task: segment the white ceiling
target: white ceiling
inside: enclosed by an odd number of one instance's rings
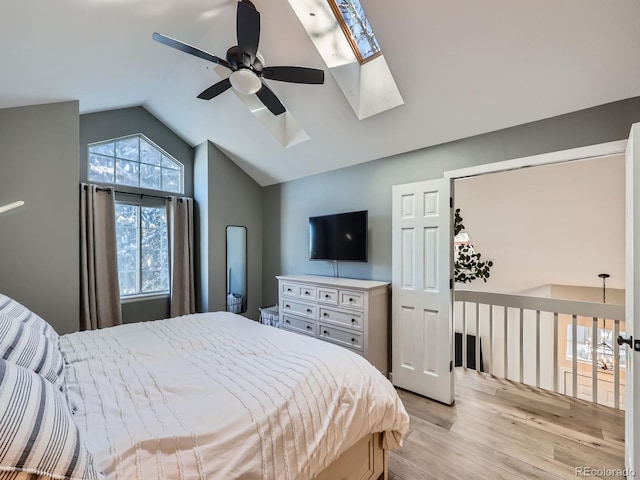
[[[214,65],[156,43],[150,37],[155,30],[224,57],[227,48],[235,43],[236,0],[1,0],[0,5],[0,108],[77,99],[82,113],[142,105],[193,146],[210,139],[264,186],[627,98],[640,95],[640,3],[635,0],[539,0],[533,1],[493,0],[456,0],[449,2],[429,0],[361,0],[406,104],[359,122],[331,74],[322,86],[270,82],[270,86],[311,137],[310,141],[285,149],[231,91],[210,101],[197,100],[196,95],[218,80]],[[323,61],[286,0],[253,0],[262,17],[261,51],[268,65],[300,65],[323,68]]]

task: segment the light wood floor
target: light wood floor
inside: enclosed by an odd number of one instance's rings
[[[494,378],[474,371],[456,368],[455,403],[449,407],[403,390],[398,391],[411,418],[411,427],[401,450],[389,453],[389,480],[463,479],[574,479],[587,476],[576,471],[576,467],[590,467],[600,472],[592,472],[591,478],[625,478],[608,470],[624,468],[624,412],[516,383]]]

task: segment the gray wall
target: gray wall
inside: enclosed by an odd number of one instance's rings
[[[79,105],[77,101],[0,110],[0,205],[19,200],[25,201],[25,206],[10,213],[0,215],[0,291],[22,303],[48,321],[61,334],[79,330],[79,240],[78,113]]]
[[[202,290],[202,296],[198,300],[198,307],[200,311],[226,310],[226,227],[230,225],[247,226],[247,265],[248,273],[246,317],[257,319],[259,314],[258,308],[262,306],[262,267],[263,253],[262,188],[250,177],[214,145],[208,142],[196,148],[195,170],[197,174],[195,185],[195,198],[198,204],[197,218],[199,223],[197,233],[200,245],[197,263],[199,267],[198,282]],[[207,248],[203,256],[204,244]]]
[[[81,181],[87,181],[87,172],[88,144],[140,133],[144,135],[179,161],[184,165],[184,195],[193,197],[193,175],[194,153],[193,148],[156,118],[141,106],[122,109],[112,110],[81,115],[79,124],[80,132],[80,157],[79,168]],[[139,321],[165,318],[169,316],[169,298],[157,298],[148,300],[134,300],[122,304],[122,310],[123,322],[127,323]]]
[[[343,169],[264,188],[263,219],[264,224],[263,299],[265,304],[275,303],[277,299],[277,284],[273,276],[280,274],[305,273],[327,275],[333,275],[331,262],[308,261],[308,217],[315,215],[365,209],[369,209],[369,263],[339,263],[339,274],[343,277],[364,278],[391,281],[391,189],[393,185],[442,177],[444,171],[627,138],[632,123],[640,121],[640,97],[626,100],[462,140],[407,153]]]

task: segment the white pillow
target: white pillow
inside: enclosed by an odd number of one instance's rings
[[[0,441],[0,472],[12,472],[0,474],[1,478],[19,478],[28,473],[51,479],[96,480],[105,478],[94,465],[93,458],[81,439],[63,395],[53,385],[34,373],[10,362],[0,360]]]
[[[5,313],[17,319],[32,328],[35,329],[52,340],[57,341],[59,336],[52,326],[38,315],[31,311],[21,304],[14,300],[0,293],[0,313]]]
[[[64,364],[63,357],[59,349],[57,340],[52,340],[19,320],[0,311],[0,358],[7,360],[38,374],[53,384],[59,389],[64,388]]]

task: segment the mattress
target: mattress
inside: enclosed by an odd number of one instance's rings
[[[383,448],[398,449],[409,426],[408,415],[390,382],[363,358],[343,348],[312,338],[276,329],[228,312],[213,312],[64,335],[60,339],[60,347],[65,359],[66,390],[75,421],[100,469],[112,480],[157,479],[311,479],[365,435],[383,431]]]

